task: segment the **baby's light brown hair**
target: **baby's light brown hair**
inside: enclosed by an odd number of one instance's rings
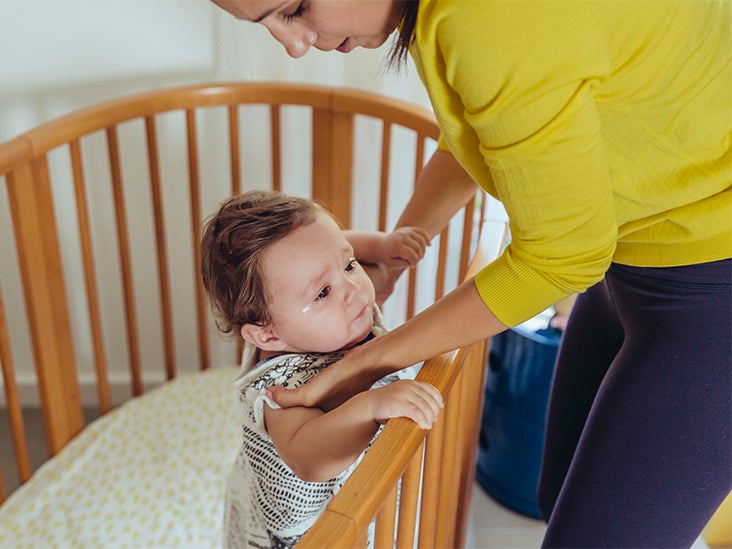
[[[268,246],[278,241],[298,228],[314,222],[317,213],[326,211],[312,201],[278,192],[255,190],[234,196],[223,202],[218,210],[204,222],[201,244],[201,275],[213,309],[219,330],[241,341],[241,327],[246,324],[266,325],[271,322],[266,291],[266,286],[261,267],[261,258]]]

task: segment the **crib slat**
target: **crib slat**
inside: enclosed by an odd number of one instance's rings
[[[351,216],[353,207],[351,185],[343,183],[352,181],[354,134],[354,114],[335,112],[333,116],[333,138],[332,169],[330,177],[331,201],[336,212],[343,216],[343,223],[349,228],[352,224]]]
[[[324,109],[314,108],[312,118],[312,145],[313,149],[312,182],[312,196],[332,212],[344,227],[351,227],[351,186],[343,183],[352,181],[353,149],[353,130],[354,118],[352,113],[334,112]]]
[[[387,206],[389,194],[389,178],[391,151],[391,134],[392,124],[388,122],[384,122],[382,132],[380,177],[379,196],[378,231],[387,231]]]
[[[242,188],[240,149],[240,120],[238,103],[228,105],[229,141],[229,151],[231,170],[231,195],[241,194]],[[198,273],[200,264],[200,251],[198,244],[200,237],[200,233],[194,233],[194,245],[197,251],[194,255],[194,273]],[[195,276],[196,280],[198,295],[202,300],[202,304],[205,310],[206,297],[201,280],[201,276]],[[207,313],[199,311],[198,315],[199,321],[199,326],[206,326],[207,320]],[[237,362],[243,351],[243,346],[241,343],[236,345],[235,357],[233,363]],[[194,225],[194,229],[199,227],[195,224],[200,224],[201,216],[200,212],[193,218],[198,220]],[[210,358],[206,364],[201,363],[201,370],[207,369],[210,362]],[[208,340],[206,352],[208,353]]]
[[[454,477],[454,500],[457,511],[454,521],[451,542],[454,546],[464,547],[469,518],[469,512],[472,496],[472,487],[474,482],[477,458],[476,448],[481,426],[483,402],[483,388],[485,384],[487,346],[476,346],[470,350],[468,361],[471,367],[463,368],[463,378],[458,396],[461,410],[458,431],[459,439],[458,444],[461,449],[460,461],[456,463],[457,471]]]
[[[460,422],[461,401],[456,397],[460,396],[463,373],[462,369],[449,396],[450,405],[445,407],[445,420],[441,465],[440,463],[441,474],[439,478],[439,496],[441,506],[445,509],[454,509],[457,498],[457,487],[455,475],[456,471],[456,463],[461,462],[459,436],[461,427]],[[453,530],[452,518],[448,513],[438,512],[435,523],[435,547],[452,547]]]
[[[200,224],[202,219],[201,208],[201,196],[197,131],[194,109],[186,109],[186,135],[190,205],[192,255],[194,259],[193,272],[198,273],[200,269],[200,249],[198,244],[200,237]],[[200,276],[196,276],[196,294],[197,336],[198,340],[200,369],[205,370],[209,368],[211,363],[207,326],[207,304],[205,290]],[[232,186],[236,184],[232,180]]]
[[[477,460],[476,444],[481,428],[484,393],[482,389],[485,385],[488,345],[471,347],[467,361],[468,367],[463,368],[463,380],[459,397],[462,409],[459,432],[461,437],[460,446],[467,450],[472,447],[473,451],[464,451],[462,455],[462,462],[459,466],[461,477],[455,486],[459,489],[458,499],[456,504],[458,511],[455,521],[453,542],[455,547],[464,547],[466,542],[465,537],[470,516],[469,512]]]
[[[465,278],[469,263],[471,251],[472,237],[476,230],[476,226],[474,212],[476,201],[476,197],[472,197],[468,203],[464,211],[463,225],[461,245],[460,255],[459,272],[458,279],[462,281]],[[478,232],[481,229],[477,228]]]
[[[414,171],[413,184],[413,189],[416,185],[424,166],[424,145],[427,138],[426,134],[418,131],[416,139],[416,145]],[[417,269],[410,269],[408,273],[407,315],[407,318],[411,318],[416,313],[416,281]]]
[[[106,413],[111,407],[111,400],[106,358],[102,329],[97,280],[93,258],[93,251],[87,202],[86,187],[81,157],[81,149],[79,140],[75,139],[69,143],[76,202],[76,206],[86,290],[88,312],[90,320],[90,330],[92,339],[99,409],[102,414]]]
[[[278,191],[282,191],[281,168],[281,110],[280,105],[272,105],[270,108],[270,125],[271,149],[272,189]]]
[[[429,137],[422,133],[418,133],[416,141],[415,164],[415,184],[424,167],[424,163],[425,141]]]
[[[450,228],[448,224],[440,234],[439,247],[439,251],[435,284],[434,300],[437,301],[444,295],[445,291],[446,268],[449,238]]]
[[[397,549],[412,549],[414,546],[418,505],[423,457],[424,444],[422,444],[410,461],[402,480],[401,494],[399,508],[396,545]]]
[[[175,347],[174,342],[171,307],[170,282],[163,206],[156,127],[154,117],[149,116],[145,118],[145,124],[153,215],[155,235],[161,314],[166,379],[170,380],[174,378],[176,374]]]
[[[442,451],[446,410],[443,408],[438,422],[434,424],[426,440],[422,488],[422,499],[420,512],[418,542],[418,548],[430,548],[435,546],[435,535],[437,511],[439,497]]]
[[[31,468],[25,428],[17,386],[14,365],[12,358],[2,292],[0,290],[0,362],[2,369],[6,405],[13,442],[16,464],[21,482],[27,481],[31,475]],[[5,498],[5,491],[2,481],[2,477],[0,473],[0,504]]]
[[[27,312],[42,404],[47,446],[53,456],[84,426],[77,379],[62,266],[59,251],[54,210],[46,156],[41,156],[6,175],[9,203],[12,216]]]
[[[409,269],[407,274],[408,286],[407,294],[406,319],[411,318],[416,313],[416,287],[417,273],[420,268],[418,264],[417,268]]]
[[[239,118],[237,105],[229,105],[228,110],[229,134],[229,151],[231,171],[231,183],[232,195],[240,194],[241,190],[241,175],[239,149]]]
[[[395,484],[390,492],[386,497],[382,507],[377,516],[374,540],[375,547],[380,548],[392,547],[393,543],[396,521],[396,514],[397,488],[398,484]]]
[[[368,531],[363,531],[360,535],[355,545],[354,546],[355,549],[367,549],[368,545]]]
[[[140,362],[139,340],[137,326],[137,321],[131,265],[129,238],[127,227],[127,219],[122,177],[117,126],[111,126],[106,130],[115,212],[115,217],[119,250],[120,265],[123,287],[124,304],[132,387],[132,394],[136,396],[143,393],[143,387]]]

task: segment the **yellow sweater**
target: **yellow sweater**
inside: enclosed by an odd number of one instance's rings
[[[673,266],[732,258],[732,2],[728,0],[587,0],[421,0],[411,53],[431,99],[442,133],[439,147],[449,149],[483,189],[502,201],[509,215],[513,242],[501,257],[478,274],[475,285],[489,308],[507,325],[516,325],[571,293],[585,289],[602,279],[611,261],[635,266]]]

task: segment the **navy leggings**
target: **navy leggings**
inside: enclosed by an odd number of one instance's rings
[[[544,456],[539,489],[539,506],[548,524],[544,547],[650,547],[663,548],[690,547],[732,486],[732,259],[704,264],[669,268],[640,268],[613,264],[603,281],[577,297],[563,340],[550,396]]]

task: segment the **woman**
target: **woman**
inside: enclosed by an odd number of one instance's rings
[[[511,244],[497,261],[415,318],[381,338],[365,344],[302,389],[276,395],[282,405],[322,402],[344,385],[354,391],[389,372],[451,349],[491,336],[529,318],[565,296],[580,291],[565,333],[552,389],[539,499],[548,526],[544,546],[689,547],[732,486],[730,426],[732,411],[732,205],[731,4],[726,1],[646,1],[374,0],[213,0],[237,18],[262,23],[293,57],[303,56],[310,47],[347,53],[355,47],[379,47],[396,28],[400,29],[390,61],[397,65],[409,51],[428,92],[443,135],[397,225],[421,226],[434,236],[474,191],[474,181],[503,203],[510,217]],[[346,370],[364,372],[360,380],[346,379]]]

